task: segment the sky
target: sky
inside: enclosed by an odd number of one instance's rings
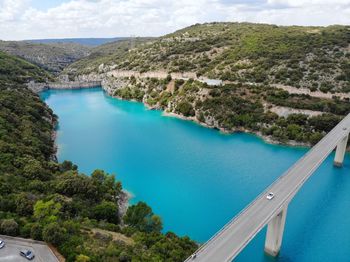
[[[133,36],[160,36],[193,24],[216,21],[229,22],[250,22],[267,23],[281,25],[318,25],[325,26],[333,24],[343,24],[350,25],[350,0],[0,0],[0,40],[13,40],[55,38],[110,37]]]

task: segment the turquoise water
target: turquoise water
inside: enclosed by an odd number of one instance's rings
[[[79,166],[81,172],[88,174],[98,168],[117,174],[117,178],[122,181],[124,187],[134,195],[133,202],[141,200],[147,202],[163,220],[165,231],[169,230],[181,235],[188,235],[197,241],[204,242],[250,202],[263,190],[306,152],[304,148],[293,148],[266,144],[260,139],[252,135],[244,134],[224,135],[214,130],[207,129],[190,122],[163,116],[161,111],[148,111],[142,104],[114,99],[104,94],[101,89],[80,90],[46,91],[41,96],[59,117],[59,127],[57,140],[59,161],[71,160]],[[238,257],[236,261],[350,261],[350,157],[346,156],[345,167],[341,169],[332,167],[332,155],[307,182],[289,206],[284,237],[280,256],[275,260],[263,254],[265,230],[260,233]]]

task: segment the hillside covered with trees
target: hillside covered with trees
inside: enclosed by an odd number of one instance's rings
[[[153,213],[151,208],[145,203],[141,202],[129,207],[124,215],[121,209],[124,195],[121,182],[113,175],[107,174],[101,170],[96,170],[89,176],[79,173],[77,166],[68,161],[61,163],[55,162],[54,130],[57,123],[57,118],[38,96],[27,89],[23,84],[29,80],[42,81],[51,75],[31,64],[13,56],[0,53],[0,233],[45,241],[53,245],[70,261],[182,261],[196,249],[197,245],[187,237],[179,237],[172,233],[162,233],[162,219]]]
[[[220,86],[211,86],[195,80],[171,80],[171,78],[159,80],[154,78],[146,79],[130,78],[127,82],[126,87],[118,88],[114,91],[114,95],[124,99],[142,101],[150,107],[164,110],[168,113],[174,113],[209,127],[219,129],[225,132],[245,131],[259,134],[282,143],[291,143],[291,141],[309,145],[315,144],[341,120],[343,116],[350,112],[350,105],[348,101],[316,98],[305,95],[290,95],[287,91],[271,90],[270,86],[260,85],[227,84]],[[319,114],[309,115],[298,113],[292,113],[286,116],[280,116],[270,110],[277,106],[289,106],[301,110],[315,110]]]
[[[168,72],[193,72],[200,76],[230,81],[288,85],[295,87],[303,87],[312,90],[339,92],[350,92],[350,65],[350,26],[310,27],[265,25],[267,24],[235,23],[206,23],[193,25],[139,46],[127,52],[121,52],[106,56],[95,56],[88,58],[89,66],[83,69],[80,63],[73,64],[65,71],[75,74],[90,72],[97,72],[99,65],[109,66],[114,69],[127,70],[134,70],[142,72],[161,70]]]
[[[88,73],[92,71],[97,71],[100,65],[108,64],[112,61],[117,61],[121,57],[125,56],[128,52],[135,48],[138,48],[142,46],[148,45],[157,39],[156,38],[146,37],[139,37],[135,38],[129,38],[97,46],[93,48],[88,56],[76,61],[72,67],[68,67],[64,70],[72,73],[69,74],[73,76],[72,71],[76,72],[77,74]]]
[[[342,117],[350,112],[349,100],[350,82],[350,26],[313,27],[285,26],[245,23],[207,23],[194,25],[156,39],[143,43],[132,48],[120,48],[108,53],[99,52],[71,65],[63,71],[73,77],[102,80],[103,85],[110,94],[123,99],[131,99],[143,102],[152,108],[156,108],[188,118],[209,127],[220,129],[226,132],[247,131],[261,135],[270,140],[291,144],[300,143],[310,145],[320,140]],[[221,80],[223,85],[212,86],[205,83],[205,78]],[[304,93],[298,93],[301,88]]]
[[[54,74],[58,74],[66,67],[70,64],[90,54],[91,47],[86,46],[75,43],[38,43],[22,41],[0,41],[0,50],[24,59],[45,69],[49,71]]]

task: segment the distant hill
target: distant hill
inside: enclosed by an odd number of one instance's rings
[[[20,41],[0,41],[0,50],[13,55],[20,57],[45,69],[55,74],[59,73],[66,67],[70,64],[80,59],[89,55],[91,47],[86,46],[75,43],[49,43],[45,44],[28,42]]]
[[[47,79],[50,80],[52,79],[52,76],[47,72],[41,68],[26,61],[22,59],[5,53],[0,51],[0,89],[8,86],[14,83],[23,84],[33,80],[37,82],[45,82]]]
[[[88,72],[92,71],[102,64],[109,63],[113,63],[113,61],[117,61],[120,57],[125,56],[129,51],[137,48],[151,43],[158,38],[146,37],[138,37],[132,39],[130,38],[108,43],[92,48],[89,55],[77,61],[70,66],[66,67],[66,73],[75,74],[72,72],[78,72],[78,74],[84,72]]]
[[[128,39],[128,37],[117,37],[113,38],[73,38],[53,39],[45,39],[29,40],[25,40],[25,42],[38,43],[44,44],[53,43],[74,43],[93,47],[101,45],[112,42]]]

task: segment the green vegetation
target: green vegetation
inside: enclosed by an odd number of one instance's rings
[[[34,80],[38,82],[43,82],[47,79],[51,79],[50,74],[36,66],[20,58],[17,58],[8,54],[4,53],[0,51],[0,83],[2,86],[7,85],[11,85],[14,83],[18,83],[22,84]]]
[[[147,43],[146,41],[133,50],[120,48],[111,53],[106,54],[96,52],[89,57],[70,66],[66,71],[76,74],[82,74],[92,72],[97,72],[101,64],[106,71],[110,70],[110,65],[114,69],[135,70],[140,72],[162,70],[169,72],[194,72],[199,76],[204,76],[232,81],[290,85],[296,87],[302,87],[325,92],[348,92],[350,88],[350,48],[350,26],[313,27],[285,26],[245,23],[207,23],[194,25],[164,36]]]
[[[25,88],[22,84],[30,79],[40,81],[49,74],[20,59],[1,53],[0,66],[0,208],[0,234],[43,240],[52,244],[66,257],[67,261],[182,261],[196,249],[197,245],[187,237],[179,237],[170,232],[163,235],[161,219],[153,213],[151,208],[142,202],[130,207],[124,216],[120,208],[125,197],[120,182],[112,175],[107,174],[101,170],[96,170],[89,176],[78,173],[77,166],[68,161],[61,163],[55,162],[53,131],[56,125],[56,117],[37,95]]]
[[[79,74],[86,74],[98,70],[98,68],[101,64],[106,65],[110,65],[114,61],[120,57],[125,55],[133,49],[154,41],[154,38],[146,37],[140,37],[136,38],[120,40],[115,42],[105,44],[91,49],[91,53],[86,57],[76,62],[72,66],[67,68],[64,72],[74,76],[74,75]]]
[[[62,71],[65,67],[74,62],[88,55],[89,55],[91,48],[83,45],[72,43],[51,43],[43,44],[19,41],[0,41],[0,51],[6,52],[12,55],[18,56],[51,72],[56,74]]]
[[[190,105],[192,104],[186,101],[183,101],[179,103],[176,108],[176,112],[181,114],[185,116],[194,116],[195,114],[195,112],[192,105]]]
[[[293,140],[304,143],[313,144],[320,140],[330,127],[335,125],[342,117],[350,112],[349,99],[340,99],[339,92],[350,92],[350,26],[309,27],[290,26],[244,23],[207,23],[194,25],[156,39],[150,42],[145,41],[132,50],[120,48],[107,53],[100,52],[70,66],[65,71],[73,75],[107,72],[113,70],[131,70],[141,72],[152,71],[196,73],[197,79],[202,76],[225,81],[224,86],[212,87],[191,79],[187,81],[180,79],[173,80],[169,77],[163,80],[152,78],[123,79],[127,84],[122,88],[116,88],[114,95],[122,98],[146,102],[150,107],[164,110],[188,117],[195,117],[197,121],[211,127],[230,132],[242,130],[261,134],[283,143]],[[332,99],[313,97],[309,95],[290,94],[274,85],[290,86],[298,88],[306,88],[312,91],[330,92],[335,95]],[[325,113],[320,116],[308,116],[304,114],[280,115],[275,114],[278,106],[286,108],[317,111],[314,115]],[[170,80],[174,86],[169,87]]]
[[[139,101],[146,101],[150,106],[188,117],[194,117],[199,123],[228,132],[245,131],[257,133],[268,136],[277,141],[284,143],[295,141],[307,144],[315,144],[341,120],[344,115],[350,113],[350,105],[348,101],[337,99],[324,99],[312,97],[308,95],[296,95],[265,85],[228,84],[220,86],[211,86],[191,79],[187,81],[177,79],[174,83],[174,92],[167,91],[168,80],[159,80],[154,78],[146,79],[138,79],[132,78],[126,87],[117,89],[114,95],[127,99],[135,99]],[[289,114],[285,116],[280,116],[274,113],[270,109],[277,106],[281,106],[318,111],[324,114],[316,116],[308,116],[304,114]],[[141,97],[135,94],[144,94]]]
[[[313,110],[314,111],[319,111],[331,113],[338,115],[347,115],[350,111],[350,105],[349,101],[337,99],[338,98],[332,99],[325,99],[313,97],[309,95],[303,95],[289,94],[288,92],[280,90],[271,90],[267,92],[267,101],[275,105],[292,107],[292,108]]]
[[[197,79],[202,76],[225,81],[222,87],[210,87],[198,81],[167,78],[163,80],[152,78],[124,79],[126,86],[115,90],[114,95],[125,99],[143,101],[153,108],[158,108],[188,117],[196,117],[197,121],[209,126],[230,132],[240,130],[245,130],[269,136],[284,143],[290,140],[306,143],[316,143],[327,132],[328,128],[316,128],[316,125],[325,127],[338,121],[350,111],[349,99],[340,99],[339,92],[350,92],[350,26],[309,27],[290,26],[244,23],[206,23],[191,26],[148,42],[144,41],[131,50],[120,46],[115,50],[108,48],[108,52],[96,52],[80,62],[74,63],[65,70],[73,76],[90,73],[100,74],[113,70],[131,70],[140,72],[153,71],[195,73]],[[327,115],[319,117],[307,117],[305,121],[295,123],[287,116],[280,116],[272,112],[278,106],[296,109],[318,111]],[[275,85],[290,86],[298,88],[306,88],[312,91],[330,92],[334,94],[334,98],[330,99],[294,94],[272,87]],[[167,86],[173,80],[173,87]],[[314,119],[323,122],[318,125]],[[107,80],[113,82],[113,77]],[[306,117],[300,114],[300,118]]]
[[[227,81],[221,86],[211,86],[196,80],[173,79],[170,75],[165,79],[149,78],[124,78],[125,86],[116,88],[112,94],[125,99],[143,101],[153,108],[157,108],[195,119],[199,123],[228,132],[243,131],[258,133],[284,143],[295,141],[310,144],[316,143],[340,121],[350,110],[349,100],[339,98],[337,92],[350,92],[350,26],[310,27],[283,27],[271,25],[243,23],[211,23],[191,26],[160,38],[143,38],[129,39],[100,46],[88,51],[90,55],[76,62],[64,70],[72,78],[79,75],[91,73],[101,74],[113,83],[113,77],[107,77],[102,73],[114,70],[132,70],[141,72],[161,70],[167,72],[191,72],[197,75]],[[57,120],[52,111],[37,96],[21,85],[31,80],[42,82],[52,77],[47,72],[19,58],[0,52],[0,233],[16,236],[29,237],[51,243],[70,261],[182,261],[196,249],[197,245],[187,237],[179,237],[170,232],[163,234],[161,220],[146,203],[141,202],[131,206],[123,215],[121,205],[125,197],[120,183],[115,176],[96,169],[90,176],[78,173],[78,167],[68,161],[61,163],[55,162],[53,133]],[[274,88],[272,84],[280,84],[317,91],[334,93],[334,97],[330,99],[293,94]],[[16,43],[1,42],[0,48],[5,46],[6,51],[35,62],[39,54],[27,50],[29,43],[19,47]],[[82,54],[72,60],[57,65],[57,58],[67,55],[51,46],[52,52],[41,65],[57,73],[76,58],[87,56]],[[296,109],[319,111],[313,116],[298,114],[279,115],[273,112],[279,106]]]

